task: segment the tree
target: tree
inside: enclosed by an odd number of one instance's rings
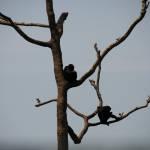
[[[50,48],[52,53],[54,66],[54,70],[57,87],[57,98],[45,102],[41,102],[38,98],[37,100],[37,104],[34,106],[38,107],[53,102],[57,102],[57,128],[58,146],[58,150],[68,150],[68,133],[76,145],[79,144],[84,136],[87,132],[89,127],[97,126],[103,123],[99,122],[91,123],[90,120],[98,114],[98,109],[94,110],[92,114],[86,115],[81,113],[75,109],[67,103],[68,98],[67,95],[69,89],[80,86],[94,73],[98,67],[97,77],[96,81],[90,79],[91,86],[93,86],[97,94],[99,101],[99,106],[97,107],[103,108],[103,100],[100,91],[99,86],[101,67],[101,63],[107,54],[114,48],[126,40],[135,27],[144,17],[146,13],[149,4],[148,0],[141,0],[141,9],[140,16],[135,20],[133,22],[122,36],[118,38],[112,43],[105,48],[104,50],[100,51],[96,43],[94,46],[97,56],[97,57],[94,63],[90,68],[80,79],[75,82],[71,83],[65,80],[63,72],[63,61],[61,48],[60,41],[63,34],[63,29],[64,23],[68,16],[68,12],[63,12],[56,21],[55,13],[53,7],[53,0],[46,0],[46,6],[49,25],[46,25],[34,23],[19,23],[14,21],[9,17],[0,12],[0,24],[7,25],[15,29],[19,35],[23,37],[27,41],[40,46]],[[48,28],[50,29],[50,40],[46,42],[34,39],[26,34],[19,26],[36,26]],[[84,123],[84,127],[78,135],[75,133],[71,126],[68,125],[67,118],[67,114],[66,112],[67,108],[83,119]],[[115,118],[107,122],[110,124],[120,121],[124,119],[134,112],[140,109],[148,107],[148,105],[150,102],[150,97],[147,98],[146,104],[135,108],[130,111],[126,113],[121,113]]]

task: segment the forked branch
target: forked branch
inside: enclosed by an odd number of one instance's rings
[[[21,37],[22,37],[27,41],[34,44],[45,47],[51,47],[50,43],[49,42],[45,42],[37,40],[34,39],[30,37],[25,33],[22,31],[20,27],[15,24],[11,18],[1,13],[0,12],[0,17],[4,19],[2,20],[6,20],[5,21],[10,23],[10,26],[14,28]]]

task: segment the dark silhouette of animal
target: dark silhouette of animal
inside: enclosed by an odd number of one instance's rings
[[[114,115],[111,111],[111,107],[110,106],[106,106],[100,107],[101,106],[97,107],[98,115],[98,116],[100,120],[101,124],[105,124],[109,126],[109,124],[108,119],[111,118],[120,119],[118,117]]]
[[[77,73],[74,69],[74,65],[72,64],[67,65],[69,66],[65,66],[63,72],[65,80],[69,81],[71,83],[75,82],[77,79]]]

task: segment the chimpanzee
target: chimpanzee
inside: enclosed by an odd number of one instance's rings
[[[118,117],[114,115],[111,111],[111,107],[109,106],[104,106],[102,107],[98,106],[97,108],[98,112],[98,116],[100,120],[101,124],[105,124],[109,126],[109,123],[107,122],[109,118],[111,118],[120,119]]]
[[[64,78],[71,83],[75,82],[77,78],[77,73],[74,69],[74,65],[73,64],[69,64],[69,65],[64,67],[63,74],[64,72]]]

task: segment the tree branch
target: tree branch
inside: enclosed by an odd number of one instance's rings
[[[85,115],[81,113],[72,107],[68,104],[67,103],[67,107],[74,113],[78,116],[82,118],[85,118]]]
[[[108,121],[109,125],[110,124],[121,121],[122,120],[126,118],[130,115],[138,110],[143,109],[148,107],[150,103],[150,97],[149,95],[147,101],[146,99],[146,104],[145,104],[141,106],[136,107],[130,111],[125,114],[124,113],[120,113],[119,116],[116,116],[118,117],[113,120]],[[88,125],[89,127],[94,126],[100,125],[101,123],[102,122],[98,122],[94,123],[89,123]]]
[[[140,16],[130,25],[128,29],[123,35],[124,36],[120,36],[122,37],[116,39],[116,41],[108,46],[103,52],[101,56],[101,62],[103,59],[112,49],[120,44],[125,41],[130,34],[138,23],[143,19],[146,13],[147,9],[149,5],[149,4],[148,0],[141,0],[141,9]]]
[[[15,25],[24,26],[38,27],[49,28],[49,25],[38,23],[31,23],[19,22],[13,21]],[[8,21],[2,19],[4,18],[0,18],[0,24],[3,25],[11,26],[11,23]]]
[[[95,117],[96,116],[98,112],[96,108],[96,110],[94,112],[87,116],[88,120],[90,120],[90,119]]]
[[[42,102],[38,99],[40,98],[35,99],[37,100],[37,105],[36,103],[35,107],[39,107],[47,104],[52,102],[56,102],[57,100],[58,99],[53,99],[48,101]]]
[[[71,138],[74,142],[76,144],[80,144],[82,140],[82,139],[87,132],[88,130],[88,120],[86,116],[84,119],[84,124],[83,128],[80,132],[79,135],[76,134],[70,126],[68,126],[68,132]]]
[[[148,107],[150,103],[150,97],[149,95],[147,101],[146,99],[146,104],[144,105],[138,106],[133,109],[125,114],[123,113],[120,114],[120,120],[109,121],[111,122],[109,123],[113,123],[124,119],[130,115],[131,114],[137,111],[138,110],[143,109]]]
[[[15,24],[11,18],[5,15],[0,12],[0,16],[6,21],[10,23],[10,26],[14,28],[20,36],[22,36],[25,40],[34,44],[46,47],[51,47],[49,42],[45,42],[37,40],[34,39],[30,37],[22,31],[20,27]]]
[[[80,144],[81,142],[81,141],[72,128],[68,125],[68,132],[72,140],[73,140],[75,144]]]
[[[96,85],[98,92],[99,90],[99,85],[100,77],[101,67],[101,63],[99,63],[98,71],[97,76],[97,80]],[[100,50],[98,48],[97,43],[95,43],[94,47],[97,54],[97,56],[98,58],[100,54]]]
[[[63,25],[65,20],[66,20],[68,16],[68,12],[63,12],[60,16],[57,22],[57,25]]]
[[[68,88],[76,87],[79,86],[88,78],[94,73],[97,67],[101,62],[101,59],[100,50],[97,54],[97,59],[90,69],[78,80],[74,83],[70,84]]]
[[[97,94],[97,96],[99,100],[99,106],[102,107],[103,105],[103,100],[101,96],[101,94],[99,88],[100,75],[101,71],[101,64],[99,64],[98,67],[97,77],[96,84],[94,80],[89,80],[91,84],[94,88]],[[94,46],[94,47],[97,54],[97,57],[99,57],[100,51],[100,49],[99,51],[96,43]]]
[[[66,19],[67,19],[68,13],[69,12],[65,12],[61,14],[57,22],[57,30],[60,38],[62,36],[63,32],[63,25]]]
[[[37,104],[35,104],[35,107],[39,107],[47,104],[53,102],[57,102],[57,99],[52,99],[44,102],[40,102],[42,101],[38,98],[35,100],[37,100]],[[85,118],[85,115],[81,113],[74,108],[69,104],[67,104],[67,106],[73,113],[82,118]]]

